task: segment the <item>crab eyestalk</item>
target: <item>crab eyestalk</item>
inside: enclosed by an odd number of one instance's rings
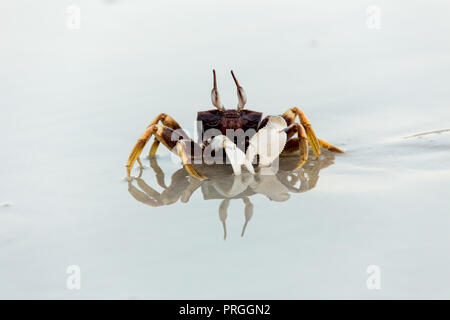
[[[247,101],[247,98],[244,89],[240,86],[238,81],[234,74],[234,73],[231,69],[231,73],[237,88],[238,102],[237,110],[239,111],[244,109],[244,107]]]
[[[211,97],[212,103],[217,109],[221,111],[225,111],[225,109],[222,103],[221,102],[219,93],[217,87],[216,74],[214,68],[213,71],[213,88],[211,92]]]

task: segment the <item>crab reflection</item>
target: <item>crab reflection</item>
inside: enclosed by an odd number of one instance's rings
[[[234,199],[242,199],[245,207],[245,221],[240,236],[244,235],[247,225],[253,215],[253,205],[250,200],[253,195],[261,194],[273,201],[282,202],[289,200],[292,194],[307,192],[316,186],[320,170],[334,164],[334,155],[330,152],[323,152],[319,159],[308,161],[300,170],[292,170],[297,166],[298,158],[294,156],[280,158],[278,172],[271,174],[259,171],[254,175],[244,172],[239,176],[235,176],[230,166],[224,165],[198,165],[199,171],[204,172],[210,179],[202,181],[192,178],[183,167],[173,174],[169,187],[165,183],[165,174],[158,164],[156,158],[150,159],[150,166],[154,172],[157,184],[165,190],[158,192],[142,179],[143,170],[141,169],[138,176],[133,179],[137,186],[132,181],[128,181],[128,191],[136,200],[153,207],[175,204],[178,200],[186,204],[195,191],[200,188],[203,195],[204,200],[222,200],[219,206],[219,218],[223,226],[224,240],[228,233],[226,227],[227,211],[230,201]]]

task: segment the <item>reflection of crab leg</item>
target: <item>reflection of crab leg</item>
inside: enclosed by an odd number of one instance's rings
[[[134,186],[133,186],[131,181],[129,181],[128,190],[131,195],[137,200],[145,204],[149,205],[153,207],[156,207],[160,205],[156,200],[151,197]]]
[[[137,158],[136,159],[141,169],[142,168],[144,167],[139,157]]]
[[[304,128],[301,124],[295,123],[293,124],[292,124],[284,130],[288,136],[292,136],[293,134],[297,133],[298,137],[298,139],[293,141],[298,143],[297,144],[297,150],[300,150],[300,160],[296,168],[294,169],[297,169],[301,168],[308,158],[308,144],[307,135]],[[285,146],[285,150],[287,146],[288,148],[288,152],[293,149],[292,148],[292,143],[288,144]]]
[[[181,197],[181,202],[186,203],[190,200],[191,195],[201,186],[202,182],[201,180],[195,179],[190,179],[189,184],[185,189]]]
[[[170,188],[168,188],[165,183],[165,178],[164,173],[158,164],[156,158],[150,158],[150,167],[154,170],[158,184],[165,189],[171,189],[173,185],[177,185],[177,186],[181,185],[181,190],[185,189],[181,194],[181,202],[185,203],[189,201],[190,197],[201,185],[202,181],[195,179],[189,179],[186,175],[185,170],[181,169],[177,171],[172,175]],[[189,181],[188,185],[186,187],[185,183],[186,182]]]
[[[158,184],[163,188],[167,188],[167,187],[165,183],[165,175],[161,168],[158,164],[156,160],[156,158],[150,158],[150,166],[153,170],[155,174]],[[158,141],[159,144],[159,141],[157,140],[155,140],[155,142]]]
[[[137,200],[145,204],[149,205],[153,207],[156,207],[160,205],[159,202],[160,194],[154,190],[149,187],[145,189],[145,192],[142,191],[135,187],[130,180],[129,182],[128,180],[128,190],[131,195]],[[140,172],[140,173],[136,180],[141,180],[142,171],[141,167]]]
[[[277,176],[278,180],[291,192],[296,193],[300,193],[308,191],[312,188],[308,179],[306,178],[304,169],[302,168],[301,170],[278,173]],[[300,181],[300,185],[298,188],[294,186]],[[317,182],[318,176],[317,174],[317,179],[314,181]]]
[[[186,173],[183,169],[178,170],[172,175],[172,179],[171,183],[169,187],[163,187],[164,191],[161,193],[158,192],[151,187],[141,178],[142,173],[142,169],[141,167],[139,176],[135,178],[136,181],[141,190],[133,186],[131,181],[128,182],[128,190],[131,195],[137,200],[153,207],[156,207],[164,205],[168,205],[177,202],[183,195],[185,191],[189,184],[189,179]]]
[[[130,154],[129,158],[126,165],[127,171],[127,176],[130,177],[130,173],[135,161],[137,160],[146,144],[153,134],[157,140],[165,145],[170,150],[176,152],[180,157],[186,170],[193,176],[201,180],[207,179],[199,174],[198,174],[194,168],[190,163],[190,157],[199,154],[201,157],[201,147],[197,144],[187,138],[186,134],[181,130],[175,130],[160,124],[153,124],[147,128],[143,135],[139,138]],[[186,141],[192,147],[189,153],[186,147]],[[196,152],[195,148],[200,148],[200,152]],[[184,139],[186,140],[179,140]]]

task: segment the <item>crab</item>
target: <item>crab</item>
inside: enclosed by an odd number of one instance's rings
[[[308,145],[311,146],[314,156],[318,159],[321,153],[321,148],[337,153],[343,153],[343,151],[325,140],[318,139],[305,113],[297,107],[290,108],[280,115],[270,115],[262,119],[262,112],[245,109],[247,98],[244,90],[240,85],[233,71],[230,71],[237,88],[238,104],[236,109],[225,109],[221,101],[217,85],[215,69],[213,72],[213,88],[211,92],[211,100],[216,109],[197,112],[197,128],[199,135],[199,142],[193,141],[173,118],[167,114],[161,113],[150,123],[143,134],[137,141],[129,156],[126,166],[128,180],[130,180],[131,171],[136,161],[143,167],[140,156],[145,146],[151,137],[156,137],[149,151],[149,158],[154,158],[160,142],[180,157],[183,166],[191,176],[199,180],[209,179],[194,168],[193,163],[200,163],[223,158],[227,159],[231,165],[235,175],[240,175],[242,166],[246,167],[250,174],[254,174],[253,160],[257,159],[257,165],[261,168],[270,167],[278,156],[299,152],[299,160],[295,169],[301,168],[308,159]],[[299,122],[295,122],[298,116]]]

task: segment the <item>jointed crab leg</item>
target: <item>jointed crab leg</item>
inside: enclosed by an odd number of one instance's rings
[[[298,138],[294,137],[287,141],[287,142],[282,154],[285,155],[293,153],[299,151],[299,143]],[[344,153],[344,151],[329,143],[319,138],[318,140],[321,147],[335,153]]]
[[[191,163],[190,158],[190,156],[187,151],[186,142],[182,140],[179,140],[176,144],[176,149],[179,156],[182,162],[184,167],[189,174],[195,178],[199,180],[207,180],[207,177],[204,176],[198,173],[195,169]]]
[[[167,127],[173,130],[179,130],[180,135],[186,136],[177,122],[170,116],[164,113],[160,113],[149,125],[146,130],[141,137],[137,142],[131,152],[126,166],[127,170],[127,176],[130,177],[130,173],[135,161],[137,161],[142,168],[142,164],[139,157],[143,149],[150,138],[158,129],[157,125],[161,121],[165,127]],[[155,143],[153,144],[149,154],[150,158],[154,157],[154,156],[159,145],[159,141],[155,139]]]
[[[134,163],[139,157],[146,144],[153,134],[157,140],[165,145],[170,150],[176,152],[180,157],[186,170],[194,177],[201,180],[205,180],[205,177],[197,173],[193,166],[190,163],[191,154],[195,154],[192,149],[189,154],[186,148],[186,142],[191,143],[193,141],[187,139],[186,135],[182,130],[178,131],[160,124],[154,124],[149,126],[136,143],[130,154],[128,161],[126,165],[128,179],[132,170]],[[195,146],[200,147],[193,143]],[[185,140],[179,140],[180,138]]]
[[[299,147],[300,147],[299,143],[299,139],[296,137],[292,137],[292,138],[288,140],[281,154],[284,155],[286,155],[294,153],[299,151]]]
[[[321,139],[318,139],[320,146],[332,152],[339,153],[344,153],[344,151],[335,146],[328,142]]]
[[[153,121],[150,123],[148,127],[152,126],[150,125],[158,124],[159,121],[161,121],[163,125],[175,130],[177,129],[181,129],[181,126],[170,116],[164,113],[160,113],[159,115],[155,117]]]
[[[161,121],[163,125],[170,128],[174,130],[182,130],[180,125],[170,116],[164,113],[160,113],[149,125],[148,128],[152,125],[158,124],[159,121]],[[149,154],[149,158],[154,158],[156,154],[157,149],[160,143],[159,140],[155,139],[151,147]],[[185,134],[182,135],[186,136]]]
[[[160,141],[156,139],[155,139],[150,149],[149,153],[149,157],[150,159],[154,159],[156,157],[156,153],[158,148],[160,144]]]
[[[136,160],[137,160],[146,144],[152,135],[153,134],[158,130],[158,125],[150,125],[145,131],[142,135],[137,141],[130,154],[126,165],[127,171],[127,176],[129,179],[131,170],[132,169]]]
[[[293,134],[297,133],[298,137],[297,141],[298,145],[297,150],[300,150],[300,160],[297,166],[296,166],[295,170],[301,168],[306,162],[308,158],[308,141],[306,132],[304,128],[301,124],[297,123],[293,123],[295,124],[292,124],[284,130],[288,136],[292,136]],[[292,145],[288,147],[292,148]],[[286,151],[289,152],[289,149]]]
[[[296,116],[298,116],[301,124],[304,128],[310,145],[311,145],[314,155],[318,158],[321,154],[319,142],[311,125],[308,119],[304,113],[299,108],[295,107],[289,109],[281,115],[285,119],[288,126],[294,123]],[[289,135],[288,138],[289,140]]]

